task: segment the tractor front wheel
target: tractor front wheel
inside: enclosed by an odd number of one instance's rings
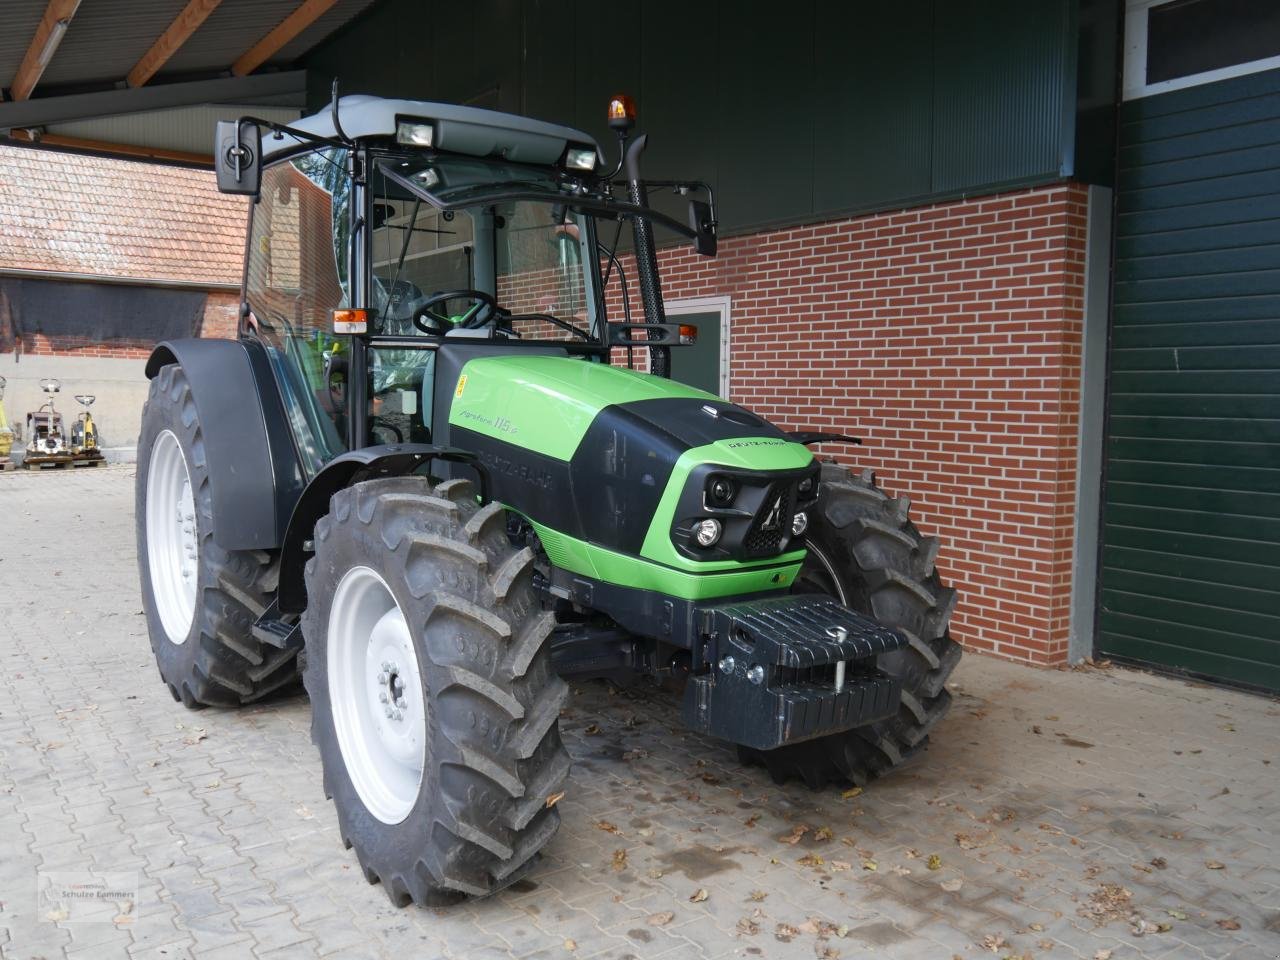
[[[857,476],[841,465],[823,464],[818,505],[813,509],[806,539],[809,552],[792,592],[826,594],[904,634],[909,642],[904,649],[879,656],[877,667],[902,681],[901,705],[896,716],[868,726],[767,751],[738,748],[743,761],[763,764],[778,783],[797,777],[816,790],[831,782],[851,782],[861,786],[897,767],[926,744],[929,733],[949,709],[951,697],[944,685],[961,657],[961,646],[950,637],[948,626],[955,597],[953,589],[943,586],[934,567],[938,541],[922,537],[908,517],[909,501],[889,497],[876,484],[870,469]]]
[[[306,640],[304,679],[313,707],[312,736],[321,756],[326,794],[334,800],[344,843],[354,849],[368,881],[382,883],[393,904],[443,905],[468,895],[487,896],[519,878],[558,829],[557,794],[569,771],[569,759],[558,734],[558,718],[569,688],[552,672],[548,642],[554,619],[540,607],[533,589],[533,553],[510,545],[504,511],[497,503],[479,507],[470,481],[452,480],[433,488],[425,478],[403,477],[366,481],[338,492],[314,531],[315,555],[306,566],[308,605],[301,622]]]

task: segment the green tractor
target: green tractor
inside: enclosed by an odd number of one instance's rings
[[[440,904],[496,892],[525,874],[556,831],[570,762],[557,728],[570,677],[652,678],[681,693],[683,719],[694,731],[737,744],[742,760],[763,765],[776,781],[865,784],[917,752],[950,703],[944,684],[961,655],[947,628],[954,595],[935,574],[936,542],[917,533],[905,499],[888,497],[869,475],[815,459],[809,446],[852,438],[814,431],[786,432],[734,403],[668,379],[670,351],[696,339],[696,331],[664,318],[654,231],[669,232],[707,256],[716,253],[715,202],[705,184],[644,181],[629,100],[609,104],[620,155],[615,168],[588,134],[563,126],[456,105],[336,95],[330,108],[289,127],[249,117],[219,124],[214,148],[220,189],[252,197],[239,339],[166,341],[153,351],[138,448],[136,508],[141,587],[151,642],[164,684],[188,708],[248,704],[302,680],[312,702],[312,731],[344,841],[395,904]],[[650,207],[649,190],[660,188],[688,219]],[[610,361],[645,361],[646,373]],[[644,315],[631,316],[632,286]]]

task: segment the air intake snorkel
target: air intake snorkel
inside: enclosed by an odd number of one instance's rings
[[[647,189],[640,175],[639,166],[640,157],[647,144],[647,135],[641,135],[628,145],[626,140],[634,127],[637,113],[634,101],[629,96],[619,94],[610,99],[608,110],[608,124],[617,134],[622,155],[618,167],[626,176],[629,203],[641,207],[648,207]],[[633,217],[633,223],[637,272],[646,325],[662,324],[666,322],[651,221],[643,217]],[[650,358],[650,372],[657,376],[670,377],[670,351],[668,347],[648,347]]]

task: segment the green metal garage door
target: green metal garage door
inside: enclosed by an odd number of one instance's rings
[[[1270,71],[1128,102],[1123,106],[1104,519],[1099,647],[1104,653],[1165,665],[1229,680],[1280,689],[1280,71]]]

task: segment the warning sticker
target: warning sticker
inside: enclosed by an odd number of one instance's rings
[[[462,397],[467,381],[467,375],[464,374],[459,377],[455,393],[455,397]]]

